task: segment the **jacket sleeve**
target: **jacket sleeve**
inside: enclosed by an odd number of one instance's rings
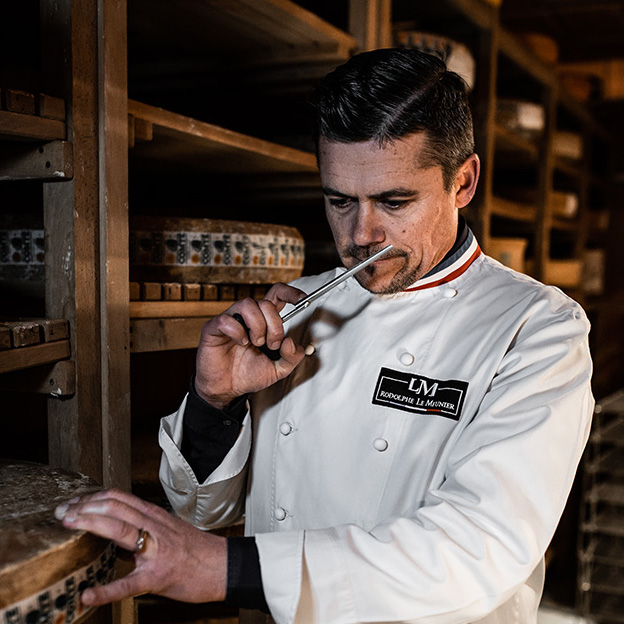
[[[178,411],[162,419],[159,434],[159,443],[163,451],[160,468],[159,477],[168,499],[176,513],[182,518],[201,529],[211,529],[233,524],[241,519],[244,511],[248,459],[251,446],[251,419],[248,412],[244,418],[238,438],[222,462],[203,482],[199,482],[193,470],[181,452],[183,433],[183,419],[188,398],[188,394]]]
[[[580,308],[572,306],[545,320],[531,319],[517,333],[475,415],[458,438],[446,466],[445,479],[439,487],[429,491],[422,505],[407,517],[391,517],[368,532],[353,524],[324,529],[257,535],[265,595],[276,622],[316,622],[325,624],[357,622],[417,622],[421,624],[455,624],[473,622],[487,616],[521,591],[542,591],[526,582],[540,565],[563,511],[589,432],[593,403],[590,387],[591,367],[587,338],[589,324]],[[516,614],[514,621],[526,621]]]

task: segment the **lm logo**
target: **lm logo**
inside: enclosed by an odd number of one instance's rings
[[[413,392],[418,395],[435,396],[438,388],[438,382],[433,382],[429,384],[427,379],[422,377],[413,377],[409,385],[409,390]]]
[[[377,381],[373,398],[373,404],[382,405],[392,408],[415,413],[440,415],[455,420],[459,420],[468,386],[468,382],[457,380],[437,380],[390,369],[382,368]]]

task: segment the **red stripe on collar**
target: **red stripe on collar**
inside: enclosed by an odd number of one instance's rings
[[[403,292],[412,292],[435,287],[449,282],[456,278],[465,272],[481,253],[481,248],[477,243],[476,248],[466,261],[460,266],[451,272],[441,277],[437,280],[424,284],[411,287],[403,290]]]

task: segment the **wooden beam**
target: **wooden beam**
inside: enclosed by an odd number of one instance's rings
[[[130,365],[129,290],[128,171],[127,26],[127,0],[98,0],[98,74],[100,78],[99,89],[99,223],[100,227],[98,264],[100,273],[99,288],[99,316],[101,324],[101,362],[103,453],[103,481],[105,486],[131,489]]]
[[[18,145],[0,145],[0,181],[7,180],[43,180],[58,181],[67,180],[73,177],[73,147],[69,142],[59,140],[40,144],[23,143]]]
[[[349,0],[349,31],[355,38],[360,52],[381,48],[390,47],[392,43],[392,5],[391,0]]]
[[[138,125],[151,126],[153,141],[136,141],[132,150],[133,157],[138,157],[153,168],[158,165],[170,171],[174,167],[184,166],[194,169],[206,169],[212,172],[245,173],[312,173],[318,171],[314,154],[260,139],[139,102],[130,100],[128,104],[128,111],[134,118],[135,133]]]
[[[217,315],[223,312],[234,303],[233,299],[228,301],[134,301],[130,302],[129,309],[131,318],[164,318],[187,317],[208,317]]]
[[[182,349],[196,349],[198,345],[202,326],[210,317],[173,318],[155,318],[131,319],[131,349],[132,353],[150,352]]]
[[[7,139],[33,141],[60,140],[65,139],[66,133],[66,127],[63,121],[3,110],[0,110],[0,139]]]
[[[98,125],[97,4],[86,0],[60,0],[41,3],[42,60],[43,92],[60,95],[66,102],[68,141],[73,144],[75,161],[79,163],[72,180],[66,184],[43,183],[44,221],[46,236],[46,313],[48,317],[65,318],[69,321],[72,358],[78,372],[75,394],[62,400],[48,399],[48,441],[49,463],[73,472],[82,472],[102,484],[103,478],[101,374],[100,351],[101,347],[99,297],[94,285],[100,280],[99,267],[96,261],[99,239],[98,187],[99,183],[98,144]]]
[[[0,378],[0,389],[21,392],[33,393],[50,395],[57,398],[70,396],[75,393],[75,364],[72,360],[66,359],[52,364],[44,365],[4,374]]]
[[[69,342],[65,340],[49,343],[44,343],[6,350],[0,351],[0,374],[13,371],[29,368],[70,357],[70,351]]]

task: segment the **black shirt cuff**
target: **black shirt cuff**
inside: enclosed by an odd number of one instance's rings
[[[247,609],[257,609],[269,614],[269,610],[263,590],[259,555],[256,542],[254,537],[228,537],[227,542],[227,590],[225,603],[230,606]]]
[[[239,397],[222,410],[214,407],[202,399],[196,391],[193,377],[191,382],[183,419],[183,432],[181,450],[184,457],[192,469],[197,479],[201,483],[220,465],[237,440],[246,411],[247,394]]]

